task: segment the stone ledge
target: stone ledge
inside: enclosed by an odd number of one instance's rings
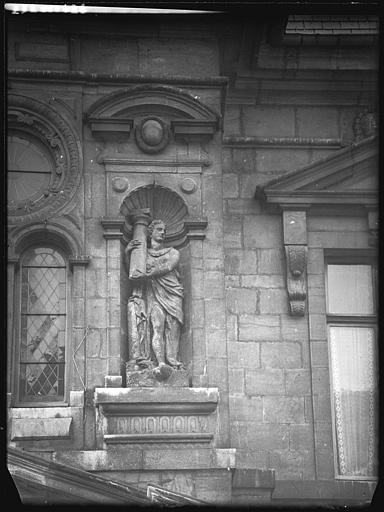
[[[122,416],[128,415],[157,414],[209,414],[215,411],[219,397],[217,388],[151,388],[96,388],[94,396],[95,406],[102,406],[102,414]]]
[[[11,408],[10,412],[10,416],[13,420],[18,419],[26,419],[24,420],[39,419],[67,418],[72,416],[73,409],[78,409],[78,407],[21,407]]]
[[[213,438],[213,433],[190,433],[173,433],[151,434],[104,434],[104,440],[106,444],[117,444],[148,443],[209,443]]]
[[[342,505],[353,504],[357,505],[370,503],[372,499],[377,483],[376,481],[358,481],[336,480],[306,480],[302,481],[290,480],[284,481],[277,481],[272,497],[272,504],[280,504],[284,503],[291,504],[325,504]]]
[[[129,446],[112,447],[105,450],[91,450],[56,452],[52,455],[54,461],[78,467],[87,471],[123,471],[160,470],[188,470],[211,469],[221,469],[227,471],[235,466],[235,449],[219,449],[195,447],[160,448],[152,447],[145,448]]]
[[[72,418],[68,417],[66,418],[15,418],[12,420],[11,441],[22,440],[32,440],[55,439],[70,439],[70,429],[72,422]]]

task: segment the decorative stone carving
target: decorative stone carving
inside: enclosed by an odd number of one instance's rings
[[[135,134],[136,142],[139,148],[146,153],[158,153],[166,147],[169,141],[169,126],[159,117],[152,116],[141,120],[135,127]]]
[[[139,385],[153,385],[151,378],[160,381],[166,381],[171,377],[174,369],[181,370],[184,366],[178,359],[180,333],[183,322],[183,289],[177,267],[180,259],[179,252],[173,248],[164,246],[166,225],[162,220],[156,219],[151,222],[150,209],[138,209],[132,211],[130,215],[130,221],[133,225],[133,238],[125,248],[126,262],[129,269],[129,278],[132,284],[131,294],[128,301],[127,317],[128,325],[129,359],[127,366],[127,384],[132,385],[132,378]],[[152,370],[141,375],[135,372],[146,370]],[[150,248],[147,247],[147,235],[150,241]]]
[[[11,94],[8,99],[8,129],[11,134],[13,129],[18,133],[22,133],[25,138],[33,137],[38,140],[50,155],[54,163],[49,185],[41,196],[33,201],[25,201],[24,207],[19,204],[9,205],[9,213],[11,222],[22,222],[35,220],[47,216],[52,212],[57,213],[64,205],[68,203],[75,193],[80,183],[82,168],[82,159],[79,138],[67,122],[50,106],[40,101],[19,95]]]
[[[286,208],[283,212],[283,230],[287,269],[287,288],[290,312],[294,316],[303,316],[305,312],[305,304],[307,292],[306,287],[307,239],[306,211],[294,211]]]
[[[115,192],[117,192],[121,193],[126,191],[129,187],[129,183],[127,179],[128,178],[117,176],[112,179],[112,187]]]
[[[184,193],[189,194],[191,194],[196,191],[197,187],[197,185],[195,181],[191,178],[186,178],[181,182],[180,187],[180,188]]]
[[[90,108],[85,117],[91,129],[93,135],[104,140],[129,140],[132,127],[135,126],[135,137],[137,145],[146,153],[158,153],[166,147],[172,133],[174,140],[184,142],[204,142],[211,140],[220,127],[221,119],[217,112],[200,102],[197,97],[180,88],[168,85],[151,84],[133,86],[110,94],[96,101]],[[147,117],[142,119],[143,114]]]
[[[286,245],[285,250],[287,266],[287,288],[291,315],[296,316],[303,316],[305,312],[306,290],[306,275],[307,253],[307,247],[304,245]]]
[[[165,243],[174,247],[181,247],[190,239],[197,239],[201,240],[205,238],[205,230],[208,221],[204,218],[189,217],[187,207],[182,198],[177,193],[167,188],[154,184],[140,187],[132,191],[124,200],[119,211],[125,218],[125,222],[122,223],[122,230],[124,243],[127,244],[133,235],[133,229],[131,221],[131,212],[138,209],[149,208],[155,218],[162,219],[167,226]]]

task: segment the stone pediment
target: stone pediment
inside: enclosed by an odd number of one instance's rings
[[[136,129],[142,119],[146,119],[149,115],[159,123],[164,124],[163,129],[168,130],[176,140],[209,140],[219,128],[221,118],[219,114],[199,100],[198,97],[180,88],[168,85],[154,84],[134,86],[114,92],[98,100],[91,106],[86,115],[86,120],[89,124],[93,134],[104,138],[115,138],[119,136],[128,137],[132,129]]]
[[[266,204],[287,207],[304,208],[317,205],[325,205],[344,206],[351,205],[371,207],[377,205],[378,201],[378,144],[377,137],[373,136],[353,144],[307,166],[289,173],[256,188],[256,197],[262,199]]]

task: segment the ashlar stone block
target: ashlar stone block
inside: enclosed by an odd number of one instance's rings
[[[246,394],[250,396],[265,395],[279,395],[284,394],[285,389],[284,384],[284,374],[282,369],[267,369],[262,368],[254,370],[247,369],[245,373],[245,386]]]
[[[256,313],[257,301],[257,292],[254,290],[235,288],[227,290],[226,294],[228,311],[233,314],[247,314]]]
[[[257,261],[256,256],[256,252],[251,250],[246,250],[226,249],[225,254],[225,274],[256,274],[256,267]]]
[[[278,314],[287,313],[288,309],[288,302],[287,293],[285,289],[264,289],[259,291],[259,308],[260,314]]]
[[[310,394],[311,392],[310,375],[308,370],[298,370],[285,370],[285,386],[287,395],[301,395]]]
[[[230,395],[229,398],[230,416],[239,420],[240,421],[245,420],[243,421],[251,420],[256,422],[261,423],[263,419],[263,412],[262,397],[246,397],[234,395]]]
[[[280,340],[280,325],[279,316],[275,315],[253,315],[245,314],[239,316],[239,341],[259,341],[263,342],[268,341],[276,341]]]
[[[254,368],[260,366],[260,344],[252,342],[235,342],[233,343],[229,343],[229,368]]]
[[[301,368],[302,366],[301,344],[293,342],[281,342],[279,343],[265,342],[261,344],[261,366],[269,368]]]
[[[265,396],[263,399],[263,420],[267,423],[287,423],[302,424],[305,422],[304,413],[304,398],[300,397],[271,397]]]
[[[233,394],[238,393],[243,394],[245,389],[244,382],[244,369],[242,368],[229,368],[228,372],[229,382],[229,390],[231,394]]]
[[[271,249],[257,249],[258,265],[258,273],[261,274],[273,275],[277,274],[278,275],[283,276],[285,271],[285,258],[282,247]]]
[[[281,247],[283,238],[282,222],[280,216],[262,215],[248,215],[244,217],[243,225],[244,233],[244,244],[245,248],[274,248]]]
[[[234,174],[227,174],[223,175],[223,198],[227,199],[230,198],[235,198],[239,196],[239,190],[238,175]]]

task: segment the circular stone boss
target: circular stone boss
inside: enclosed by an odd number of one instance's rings
[[[143,123],[141,130],[142,135],[144,142],[151,146],[156,146],[160,144],[162,140],[164,135],[164,131],[163,127],[160,122],[154,119],[149,119]]]

